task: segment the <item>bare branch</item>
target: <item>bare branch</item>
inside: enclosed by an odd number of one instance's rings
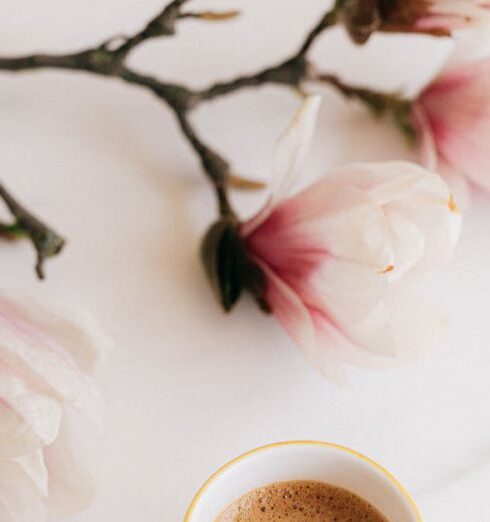
[[[0,224],[0,233],[10,238],[24,237],[28,237],[31,241],[37,253],[36,272],[40,279],[44,279],[44,264],[45,260],[60,253],[65,244],[65,240],[50,227],[44,223],[30,212],[14,198],[2,183],[0,183],[0,197],[5,203],[14,218],[14,222],[10,224]]]
[[[36,54],[20,57],[0,57],[0,70],[17,72],[47,68],[63,69],[88,72],[102,76],[118,78],[125,82],[145,88],[167,104],[172,110],[185,137],[200,159],[204,172],[215,188],[220,216],[235,220],[236,216],[230,204],[227,193],[231,172],[229,163],[202,140],[189,121],[189,112],[199,104],[247,87],[255,87],[266,84],[278,84],[300,90],[303,82],[310,79],[312,69],[306,56],[313,44],[322,33],[337,22],[338,4],[333,10],[326,13],[307,35],[297,53],[283,61],[250,75],[242,76],[226,82],[220,82],[198,91],[189,88],[184,85],[166,82],[154,77],[138,73],[125,65],[126,58],[137,46],[151,38],[175,35],[177,21],[186,18],[196,18],[204,20],[225,20],[237,16],[237,11],[217,12],[182,12],[189,0],[173,0],[141,30],[132,36],[115,36],[94,47],[77,52],[61,55]],[[38,252],[37,272],[39,277],[43,278],[43,263],[45,259],[60,252],[65,241],[50,228],[26,210],[0,184],[0,196],[6,203],[15,219],[15,223],[0,225],[0,231],[12,238],[13,234],[28,236]]]

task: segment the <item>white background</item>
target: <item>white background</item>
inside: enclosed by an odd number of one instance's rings
[[[19,285],[90,308],[116,340],[116,348],[97,378],[108,405],[108,422],[102,442],[100,494],[90,509],[72,520],[79,522],[167,522],[179,521],[199,484],[216,468],[235,455],[265,442],[303,438],[329,440],[349,445],[382,462],[400,478],[414,494],[429,522],[489,521],[487,488],[490,478],[489,373],[490,199],[476,195],[466,217],[463,237],[451,268],[436,275],[431,290],[450,315],[453,327],[445,349],[408,368],[384,373],[352,371],[350,386],[338,389],[311,370],[274,320],[260,314],[247,299],[227,318],[215,304],[197,259],[198,241],[214,216],[214,200],[191,150],[181,137],[171,113],[148,93],[120,82],[77,73],[48,71],[20,74],[0,73],[0,176],[16,194],[70,239],[64,254],[47,265],[48,281],[39,284],[32,275],[33,254],[30,245],[0,243],[1,285]],[[281,60],[293,50],[326,6],[323,0],[195,0],[193,7],[243,7],[243,18],[226,24],[180,23],[178,38],[151,41],[133,54],[133,67],[197,87]],[[120,32],[135,31],[160,8],[162,0],[3,0],[0,4],[0,54],[74,50]],[[199,109],[193,118],[201,133],[245,174],[266,179],[274,140],[298,104],[297,97],[286,89],[272,86],[231,96]],[[365,49],[353,48],[339,28],[326,35],[315,49],[314,57],[327,70],[341,72],[348,80],[383,87],[416,89],[441,65],[450,44],[422,37],[378,36]],[[402,137],[384,121],[375,121],[362,109],[327,89],[314,146],[305,173],[305,183],[326,172],[328,167],[354,160],[379,160],[411,157]],[[258,206],[260,197],[235,196],[245,216]]]

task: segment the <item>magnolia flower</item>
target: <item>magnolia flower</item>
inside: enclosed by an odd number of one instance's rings
[[[458,191],[464,191],[464,177],[485,190],[490,190],[490,60],[487,59],[455,66],[443,72],[420,94],[414,103],[412,115],[418,135],[424,163],[431,168],[437,168],[450,184],[460,185]]]
[[[439,36],[449,36],[455,31],[469,27],[488,26],[490,22],[490,2],[483,0],[343,0],[337,3],[341,10],[341,18],[351,38],[358,44],[363,44],[377,31],[423,33]]]
[[[94,492],[94,480],[85,456],[94,436],[95,426],[101,419],[101,400],[89,376],[109,343],[90,317],[80,314],[69,317],[61,309],[49,308],[23,298],[0,295],[0,522],[43,522],[49,519],[68,515],[84,508],[90,501]]]
[[[382,22],[382,29],[388,31],[419,32],[440,35],[449,35],[457,30],[490,23],[490,2],[483,0],[380,0],[379,6]]]
[[[397,360],[406,360],[437,343],[441,328],[441,316],[427,299],[419,299],[408,281],[419,274],[438,267],[450,257],[458,237],[461,219],[447,186],[438,175],[413,164],[402,162],[374,164],[360,163],[340,168],[295,195],[290,195],[311,138],[319,102],[318,97],[309,97],[279,142],[270,199],[262,210],[241,228],[249,255],[266,276],[265,299],[290,336],[304,349],[309,360],[326,373],[338,360],[360,365],[391,364]]]

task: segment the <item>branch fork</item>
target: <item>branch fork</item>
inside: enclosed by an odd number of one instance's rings
[[[277,64],[265,68],[255,73],[216,83],[200,90],[192,89],[182,84],[167,82],[155,77],[137,72],[126,64],[128,55],[137,47],[146,41],[158,37],[168,37],[176,34],[178,22],[189,18],[207,21],[228,20],[237,16],[237,11],[212,12],[208,11],[200,12],[184,11],[190,0],[173,0],[166,6],[138,32],[130,36],[115,36],[94,47],[74,53],[57,55],[38,54],[14,58],[0,57],[0,71],[18,72],[46,68],[80,71],[107,77],[117,78],[129,84],[139,86],[151,92],[166,104],[173,112],[184,136],[199,158],[203,171],[214,188],[219,214],[222,219],[238,221],[228,197],[229,184],[237,186],[235,176],[228,161],[201,138],[190,120],[190,112],[201,104],[246,88],[270,84],[285,86],[301,92],[304,83],[310,81],[321,81],[334,87],[347,97],[357,98],[379,113],[388,112],[396,105],[394,98],[367,90],[353,88],[344,84],[334,76],[318,74],[308,59],[308,54],[316,40],[329,28],[341,22],[346,3],[359,4],[350,0],[338,0],[333,9],[323,14],[318,22],[307,34],[296,53]],[[43,264],[46,259],[59,253],[64,245],[64,239],[23,207],[0,184],[0,198],[4,200],[14,218],[14,222],[1,226],[0,231],[12,237],[28,236],[36,249],[38,258],[36,272],[40,278],[44,277]]]

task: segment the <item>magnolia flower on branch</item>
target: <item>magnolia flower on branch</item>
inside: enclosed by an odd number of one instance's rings
[[[490,58],[482,60],[460,64],[445,70],[432,81],[419,95],[413,104],[412,115],[424,163],[439,170],[451,183],[461,186],[465,179],[489,192],[490,189]]]
[[[129,68],[126,62],[129,54],[138,46],[152,38],[176,35],[177,22],[191,18],[207,21],[220,21],[235,18],[239,13],[235,11],[207,11],[197,12],[185,10],[190,0],[173,0],[167,5],[139,31],[130,36],[110,37],[100,44],[74,53],[57,55],[39,54],[17,57],[0,57],[0,71],[19,72],[47,68],[61,69],[88,73],[106,77],[118,78],[126,83],[139,86],[151,92],[167,105],[174,113],[184,136],[198,157],[204,172],[214,188],[220,216],[234,220],[234,212],[228,198],[229,184],[236,185],[237,176],[233,172],[228,161],[206,143],[195,129],[189,117],[191,112],[200,104],[247,87],[254,87],[270,83],[282,85],[298,89],[309,79],[310,66],[307,55],[315,41],[324,31],[337,23],[338,6],[325,13],[307,34],[297,51],[278,64],[274,64],[255,73],[215,84],[200,90],[191,89],[183,85],[167,82],[155,77],[141,74]],[[42,276],[42,261],[47,257],[46,250],[40,247],[39,235],[28,233],[38,252],[37,274]],[[49,256],[59,253],[60,248],[49,248]],[[41,228],[42,235],[52,231],[46,227]],[[8,225],[3,231],[12,232]],[[1,197],[8,203],[7,199],[0,193]]]
[[[240,270],[233,270],[233,266],[253,266],[253,292],[278,319],[314,365],[327,373],[340,361],[361,365],[389,365],[401,360],[408,360],[437,344],[443,329],[443,315],[425,299],[419,297],[408,282],[449,261],[459,235],[461,217],[447,186],[438,175],[413,164],[402,162],[351,165],[338,169],[294,196],[292,191],[312,138],[319,98],[308,97],[278,144],[269,201],[257,215],[241,225],[228,229],[228,241],[241,246],[227,251],[223,241],[216,245],[215,266],[228,267],[222,292],[231,287],[251,289]]]
[[[58,306],[42,304],[28,299],[2,294],[0,298],[0,521],[5,522],[42,522],[74,513],[86,507],[94,495],[95,484],[90,455],[101,418],[101,399],[90,377],[106,351],[110,343],[91,317],[79,312],[68,314]]]
[[[464,208],[468,201],[468,182],[486,191],[490,191],[490,148],[488,144],[490,140],[490,61],[488,57],[452,62],[439,74],[416,96],[412,99],[399,94],[383,93],[364,88],[345,84],[336,76],[313,71],[312,80],[325,83],[337,89],[343,96],[360,101],[376,115],[388,115],[396,125],[419,150],[421,164],[429,169],[442,175],[453,191],[460,206]]]
[[[198,157],[204,173],[214,188],[220,216],[231,222],[237,221],[228,196],[230,186],[252,187],[250,183],[236,183],[237,178],[230,163],[217,151],[210,147],[195,128],[191,120],[191,113],[199,105],[241,89],[269,84],[281,85],[301,91],[307,81],[318,80],[319,76],[309,58],[309,53],[315,42],[326,30],[340,22],[344,23],[352,37],[359,43],[364,43],[376,30],[420,31],[438,35],[448,35],[455,29],[488,21],[489,3],[476,0],[341,0],[337,0],[332,9],[324,13],[308,33],[293,54],[277,63],[251,74],[216,83],[201,89],[192,89],[184,85],[167,82],[159,78],[139,73],[128,66],[127,58],[135,48],[152,38],[175,36],[179,22],[191,18],[207,21],[229,20],[237,16],[237,11],[192,11],[187,9],[191,0],[172,0],[140,30],[131,35],[111,37],[99,44],[74,53],[53,55],[39,54],[16,57],[0,57],[0,71],[20,72],[46,68],[63,69],[119,79],[129,84],[138,86],[150,92],[167,105],[175,115],[184,136]],[[4,189],[0,194],[16,218],[15,222],[1,225],[0,232],[11,238],[28,236],[36,248],[38,256],[37,273],[42,278],[43,260],[60,252],[64,242],[52,229],[33,217],[26,209],[16,202],[16,210],[22,209],[22,217],[12,210],[11,197]],[[414,132],[409,102],[400,98],[346,85],[331,75],[323,75],[323,79],[349,97],[357,97],[369,105],[375,112],[392,114],[402,129],[409,134]]]

